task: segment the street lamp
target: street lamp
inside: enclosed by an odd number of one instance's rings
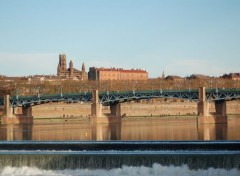
[[[190,89],[191,87],[190,86],[191,80],[188,80],[188,89],[190,93]]]
[[[215,81],[216,93],[218,92],[217,83],[217,78],[215,78]]]
[[[136,92],[138,89],[138,81],[136,81],[135,83],[136,87],[135,85]]]
[[[135,83],[133,81],[133,87],[132,85],[133,93],[134,95],[135,93],[135,87],[134,89]]]
[[[214,81],[210,80],[209,83],[210,85],[210,89],[212,89],[212,82]]]
[[[124,84],[126,91],[128,91],[128,82],[125,83],[127,84]]]
[[[232,84],[233,86],[231,87],[236,88],[236,83],[234,79],[232,82]]]
[[[37,93],[38,98],[40,98],[40,87],[38,86],[36,87]]]
[[[180,90],[180,82],[178,81],[176,81],[176,85],[175,83],[177,89]]]
[[[160,90],[161,95],[162,93],[162,83],[161,78],[159,82],[160,88],[159,86]]]
[[[63,86],[62,85],[59,87],[60,91],[60,95],[62,98],[63,95],[63,91],[62,93]]]

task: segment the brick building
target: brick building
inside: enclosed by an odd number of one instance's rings
[[[59,57],[59,63],[57,69],[57,76],[61,77],[72,78],[76,78],[82,80],[88,80],[88,75],[86,71],[85,70],[85,66],[83,62],[82,66],[82,71],[79,70],[74,68],[73,66],[73,62],[71,60],[69,63],[69,68],[67,68],[66,59],[66,55],[64,54],[60,54]]]
[[[102,68],[90,67],[89,70],[88,75],[88,79],[91,80],[96,80],[100,81],[109,80],[148,80],[148,72],[144,71],[146,70],[136,69],[127,70],[116,68]]]

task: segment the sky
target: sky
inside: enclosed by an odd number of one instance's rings
[[[72,60],[75,68],[80,69],[84,61],[87,71],[89,67],[110,67],[129,69],[142,69],[148,71],[149,77],[153,78],[161,76],[164,70],[165,75],[177,75],[185,77],[194,74],[203,74],[213,76],[220,76],[226,73],[240,72],[240,0],[235,0],[0,0],[0,75],[15,76],[23,76],[39,74],[51,74],[56,75],[59,58],[59,54],[66,53],[68,62]]]

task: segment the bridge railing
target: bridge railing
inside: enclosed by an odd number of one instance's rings
[[[222,88],[213,88],[211,89],[206,89],[206,93],[210,93],[218,91],[219,92],[240,92],[240,88],[226,88],[228,89]]]
[[[134,90],[130,91],[116,91],[104,92],[100,92],[99,95],[103,95],[110,94],[108,95],[112,94],[110,95],[117,94],[134,94],[132,93],[137,94],[144,94],[159,93],[177,93],[175,92],[179,93],[194,92],[198,92],[198,89],[184,90],[163,90],[159,89],[161,90],[138,90],[132,91]]]
[[[157,90],[140,90],[122,91],[100,92],[99,91],[99,96],[105,97],[109,95],[110,96],[116,96],[116,98],[119,94],[121,96],[128,95],[142,97],[140,96],[159,97],[165,96],[168,97],[172,97],[170,96],[177,98],[179,97],[186,98],[190,97],[191,98],[197,99],[198,97],[198,89],[176,90],[163,90],[159,89]],[[12,96],[9,101],[14,101],[18,103],[25,102],[27,101],[30,102],[30,100],[37,101],[37,99],[41,100],[46,101],[46,99],[59,101],[71,99],[82,101],[83,99],[89,101],[91,101],[92,92],[80,92],[76,93],[72,93],[54,94],[46,95],[24,96]],[[223,99],[227,97],[233,98],[237,96],[238,99],[240,95],[240,89],[238,88],[224,89],[220,88],[222,89],[206,89],[206,94],[210,95],[209,96],[209,100],[214,100],[214,96],[216,100],[216,97]],[[3,97],[0,97],[0,105],[3,105]],[[195,97],[191,97],[192,94]]]
[[[56,94],[46,94],[48,95],[44,94],[43,95],[39,94],[41,95],[26,96],[12,96],[11,99],[18,99],[16,98],[20,99],[24,99],[39,98],[37,97],[41,98],[45,98],[58,97],[62,96],[65,97],[80,95],[91,95],[91,92],[88,92],[84,93],[72,93]]]
[[[198,92],[198,89],[177,90],[163,89],[159,89],[157,90],[144,90],[118,91],[114,91],[106,92],[108,91],[103,92],[99,92],[99,95],[105,95],[110,94],[108,95],[119,94],[142,94],[161,93],[181,93],[194,92]],[[11,96],[11,99],[28,99],[40,97],[43,98],[57,97],[62,96],[67,97],[79,95],[81,96],[85,95],[89,96],[93,93],[91,92],[75,92],[77,93],[72,93],[54,94],[48,94],[50,95],[42,94],[30,96]],[[224,93],[225,92],[240,92],[240,88],[226,88],[228,89],[220,88],[214,88],[210,89],[206,89],[206,93],[211,93],[220,92]],[[0,97],[0,101],[3,100],[3,97]]]

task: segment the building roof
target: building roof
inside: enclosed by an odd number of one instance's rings
[[[130,69],[126,70],[122,68],[106,68],[100,67],[102,68],[95,68],[96,70],[101,71],[114,71],[125,72],[140,73],[140,72],[143,73],[147,73],[146,70],[136,69],[132,69],[128,70]]]
[[[9,81],[20,80],[24,80],[26,78],[24,77],[11,77],[5,76],[7,77],[3,77],[3,80]]]
[[[168,75],[165,79],[169,80],[167,79],[174,80],[180,80],[185,79],[179,76],[172,75]]]
[[[225,74],[221,77],[223,78],[232,79],[240,79],[240,73],[231,73],[229,74]]]
[[[212,77],[200,74],[193,74],[188,78],[192,79],[190,78],[197,79],[208,79]]]
[[[142,72],[140,73],[146,73],[146,70],[136,69],[137,70],[131,69],[133,70],[120,70],[120,72],[127,72],[138,73]]]
[[[81,71],[75,68],[73,68],[73,72],[81,72]],[[70,71],[70,68],[66,69],[69,71]]]

